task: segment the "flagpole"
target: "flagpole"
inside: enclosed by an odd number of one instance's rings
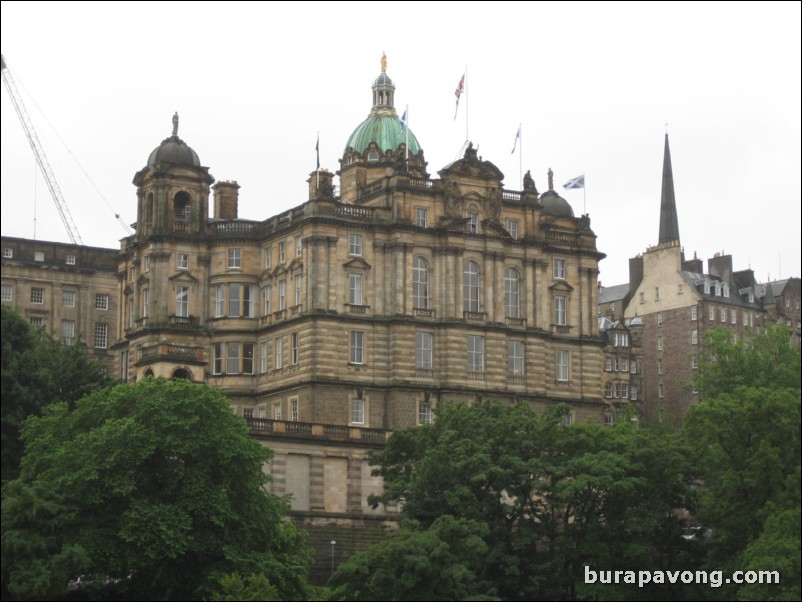
[[[521,189],[523,189],[522,172],[522,166],[523,144],[522,123],[519,123],[519,132],[521,132],[520,141],[519,164],[519,182],[521,186]]]
[[[404,125],[405,129],[405,160],[407,171],[409,171],[408,156],[409,158],[409,124],[408,103],[405,108],[406,122]]]
[[[583,215],[587,215],[586,206],[586,185],[587,184],[583,185]]]
[[[319,158],[319,131],[317,132],[316,155],[316,195],[320,196],[319,195],[319,173],[320,169]]]
[[[465,72],[465,94],[466,98],[465,102],[466,126],[466,142],[469,141],[469,113],[468,90],[468,76],[467,78],[468,68],[466,63]]]

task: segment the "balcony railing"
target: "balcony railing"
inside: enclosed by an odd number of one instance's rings
[[[508,384],[512,385],[523,386],[525,383],[525,379],[524,375],[518,375],[508,374]]]
[[[507,317],[506,319],[506,323],[511,326],[515,326],[524,327],[526,324],[526,320],[525,318],[521,318]]]
[[[465,320],[484,321],[486,318],[486,312],[470,311],[464,311],[463,316]]]
[[[415,375],[416,378],[433,379],[434,377],[434,370],[430,368],[416,368]]]
[[[481,370],[467,370],[466,377],[468,380],[475,381],[485,381],[485,371]]]
[[[338,204],[335,210],[335,215],[356,218],[362,218],[371,219],[373,216],[373,208],[344,204]]]
[[[413,316],[418,317],[435,318],[435,310],[433,309],[417,308],[413,308]]]
[[[570,334],[571,326],[567,325],[558,325],[552,324],[553,333],[554,332],[560,334]]]
[[[368,305],[346,304],[349,313],[356,314],[366,314],[370,306]]]
[[[190,327],[195,328],[198,324],[198,318],[195,316],[178,316],[172,315],[168,317],[168,324],[172,325]]]
[[[311,423],[263,418],[246,417],[245,420],[251,434],[265,434],[269,433],[278,436],[326,439],[344,441],[364,441],[383,444],[392,431],[381,429],[331,424]]]

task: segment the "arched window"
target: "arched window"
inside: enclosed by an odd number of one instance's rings
[[[153,214],[154,198],[151,192],[147,197],[145,205],[145,224],[151,224],[153,220]]]
[[[463,285],[464,311],[479,312],[479,267],[477,263],[473,261],[468,261],[464,264]]]
[[[173,374],[173,380],[181,379],[188,380],[192,380],[192,376],[188,369],[182,368],[178,368],[180,369],[175,370]]]
[[[504,299],[505,315],[508,318],[520,318],[520,312],[519,274],[515,268],[507,268],[504,279],[505,287],[505,295]]]
[[[413,308],[418,309],[429,309],[429,265],[425,258],[420,257],[416,257],[413,263]]]
[[[175,221],[190,221],[191,215],[191,199],[188,193],[181,191],[176,194],[174,198],[174,217]]]

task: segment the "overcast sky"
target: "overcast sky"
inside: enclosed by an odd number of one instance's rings
[[[315,142],[319,131],[321,166],[336,170],[348,136],[372,108],[371,86],[385,51],[399,114],[409,105],[409,124],[422,146],[432,175],[455,158],[466,137],[465,109],[469,115],[469,136],[482,156],[502,169],[505,189],[520,189],[519,151],[542,193],[547,187],[546,172],[552,167],[556,185],[578,215],[587,210],[602,253],[600,280],[607,286],[627,282],[627,259],[657,242],[664,135],[668,124],[681,238],[688,257],[732,253],[736,270],[751,266],[761,280],[800,275],[800,3],[587,3],[281,3],[11,2],[2,0],[2,48],[83,241],[94,246],[116,247],[126,233],[114,217],[117,212],[129,224],[135,221],[136,197],[132,179],[155,147],[171,133],[173,112],[180,113],[180,133],[217,180],[237,180],[240,185],[239,217],[260,220],[300,204],[308,197],[306,180],[315,167]],[[2,93],[2,234],[29,238],[43,239],[69,242],[5,89]],[[467,65],[467,89],[456,122],[454,90]],[[586,190],[561,190],[563,182],[586,173]],[[511,154],[519,122],[522,126],[522,148]]]

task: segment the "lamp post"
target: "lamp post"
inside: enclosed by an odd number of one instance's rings
[[[330,545],[331,543],[331,571],[329,572],[333,573],[334,569],[334,557],[336,541],[335,540],[331,540]]]

